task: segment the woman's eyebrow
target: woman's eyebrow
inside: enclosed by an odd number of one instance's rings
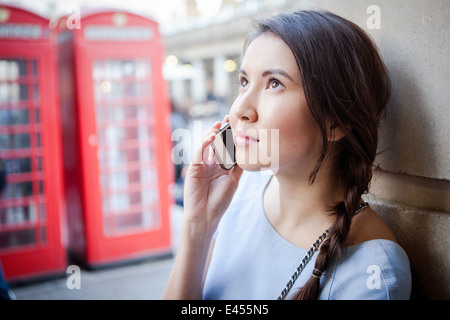
[[[241,68],[236,71],[241,74],[242,74],[247,76],[247,74],[244,69]]]
[[[276,74],[281,75],[285,77],[291,81],[294,82],[293,78],[287,73],[281,69],[270,69],[263,72],[262,76],[265,77]]]
[[[281,75],[294,82],[293,78],[287,73],[281,69],[270,69],[268,70],[267,70],[262,73],[262,77],[266,77],[271,75],[275,75],[276,74]],[[245,70],[241,68],[237,70],[238,72],[239,73],[244,75],[247,76],[247,74]]]

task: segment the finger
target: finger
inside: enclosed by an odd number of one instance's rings
[[[202,164],[203,162],[203,155],[205,150],[215,139],[216,134],[213,132],[203,138],[201,145],[197,150],[195,150],[193,157],[193,163],[196,164]]]
[[[231,121],[229,119],[229,115],[225,115],[225,116],[222,123],[223,123]]]
[[[210,165],[215,163],[215,155],[213,150],[212,147],[208,147],[204,149],[203,154],[203,160],[206,164]]]
[[[211,127],[206,130],[205,135],[209,135],[209,133],[216,132],[219,130],[222,124],[220,121],[216,121]]]
[[[231,179],[236,183],[238,183],[242,175],[243,171],[243,170],[239,165],[235,165],[231,171],[230,176]]]
[[[220,121],[216,121],[213,125],[206,130],[203,136],[203,138],[202,143],[200,147],[194,151],[193,158],[193,163],[196,164],[202,164],[206,158],[208,160],[205,162],[209,162],[208,159],[208,153],[205,154],[205,150],[206,150],[208,145],[209,145],[213,142],[215,138],[216,132],[220,129],[221,123]],[[209,152],[209,150],[206,151]]]

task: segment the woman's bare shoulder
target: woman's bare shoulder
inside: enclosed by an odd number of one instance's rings
[[[376,239],[383,239],[390,240],[396,242],[397,241],[393,233],[387,224],[383,220],[372,208],[368,207],[356,215],[352,220],[349,233],[347,237],[345,246],[349,246]]]

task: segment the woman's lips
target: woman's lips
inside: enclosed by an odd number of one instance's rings
[[[235,145],[239,147],[240,146],[246,146],[257,143],[260,141],[258,139],[251,136],[247,134],[242,130],[236,130],[235,135],[236,133],[235,140]]]

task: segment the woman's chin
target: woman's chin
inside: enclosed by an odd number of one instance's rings
[[[275,166],[273,166],[265,164],[264,165],[259,163],[250,163],[245,161],[241,161],[237,160],[237,165],[242,169],[246,171],[254,172],[261,171],[265,171],[268,173],[276,173],[278,168],[275,168]]]

